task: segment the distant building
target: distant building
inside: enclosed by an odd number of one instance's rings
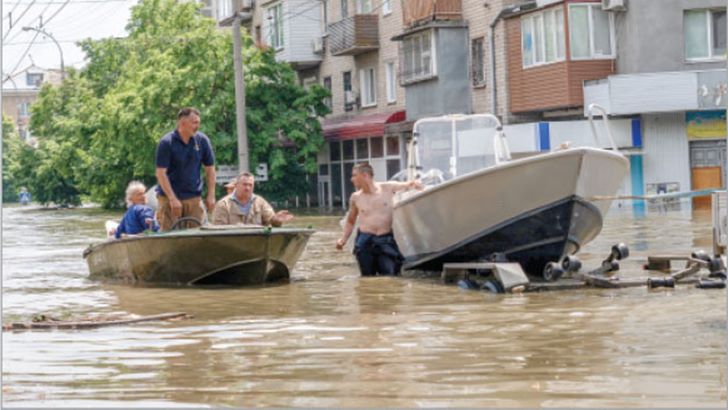
[[[2,97],[2,109],[5,116],[12,118],[17,127],[17,132],[21,139],[30,142],[32,136],[29,128],[31,112],[30,114],[30,107],[37,98],[41,87],[44,83],[61,84],[61,71],[56,69],[46,69],[31,65],[25,69],[16,73],[8,78],[4,79]]]

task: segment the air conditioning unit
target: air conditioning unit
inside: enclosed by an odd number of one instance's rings
[[[322,54],[324,50],[324,40],[321,36],[312,40],[312,45],[313,53],[318,54]]]
[[[606,11],[626,11],[626,0],[602,0],[602,9]]]

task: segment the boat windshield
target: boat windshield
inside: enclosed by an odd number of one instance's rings
[[[415,130],[417,134],[416,156],[415,161],[419,166],[420,174],[423,179],[439,179],[443,181],[488,167],[495,164],[494,148],[493,143],[496,130],[500,125],[495,117],[488,115],[473,115],[471,116],[451,116],[429,119],[418,122]]]

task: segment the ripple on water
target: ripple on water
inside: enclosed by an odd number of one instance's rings
[[[51,211],[6,206],[3,211],[3,321],[26,320],[34,314],[55,312],[74,317],[116,314],[148,315],[181,310],[195,316],[181,322],[160,322],[86,330],[3,333],[3,405],[93,406],[378,407],[682,407],[725,406],[725,290],[705,291],[689,287],[649,292],[644,288],[510,295],[491,295],[437,284],[434,279],[360,278],[351,252],[334,250],[339,217],[297,215],[295,222],[318,228],[288,284],[250,289],[143,288],[105,285],[90,281],[81,253],[88,244],[104,239],[103,221],[120,218],[121,214],[90,209]],[[623,276],[643,276],[640,266],[647,254],[683,252],[709,242],[710,228],[704,215],[669,212],[636,219],[623,209],[607,217],[602,234],[579,255],[587,266],[597,265],[615,242],[627,242],[633,255],[621,264]]]

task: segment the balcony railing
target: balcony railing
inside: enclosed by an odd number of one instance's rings
[[[458,20],[462,19],[462,0],[402,0],[403,12],[403,26],[409,27],[432,20]]]
[[[335,56],[346,55],[355,55],[379,49],[379,38],[378,15],[374,14],[358,14],[339,21],[328,26],[328,43],[331,54]]]

